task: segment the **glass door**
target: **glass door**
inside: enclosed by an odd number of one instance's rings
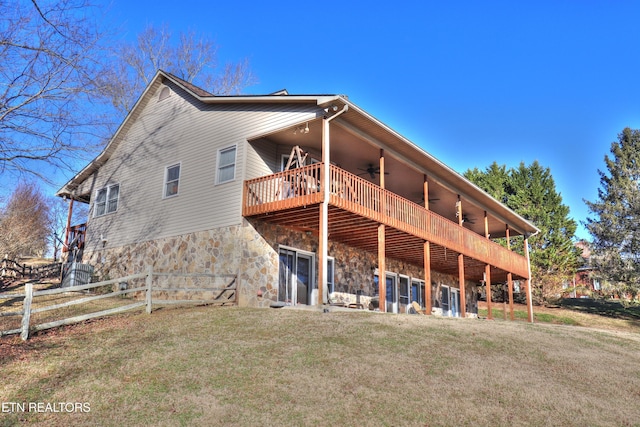
[[[451,290],[451,313],[452,317],[459,317],[460,310],[459,297],[459,289],[453,288]]]
[[[408,276],[399,276],[399,313],[407,313],[407,308],[410,303],[410,288],[409,284],[410,280]]]
[[[314,287],[313,274],[314,258],[313,254],[286,248],[280,248],[279,253],[279,283],[278,300],[290,305],[301,304],[309,304],[313,302],[312,295]]]
[[[442,285],[441,290],[441,301],[442,315],[445,316],[449,316],[451,315],[450,308],[450,288],[447,286]]]
[[[394,313],[398,313],[398,301],[397,282],[396,275],[387,273],[386,276],[386,312]]]

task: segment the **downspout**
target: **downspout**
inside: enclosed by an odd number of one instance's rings
[[[328,208],[330,193],[329,189],[330,175],[330,138],[329,125],[332,120],[344,113],[348,110],[348,104],[345,104],[342,109],[330,117],[323,118],[323,142],[322,161],[323,163],[321,175],[322,190],[323,194],[322,202],[320,206],[321,212],[321,228],[319,238],[319,247],[322,248],[320,271],[321,283],[319,283],[319,290],[318,301],[319,305],[324,304],[328,299],[327,279],[328,267]],[[337,106],[329,107],[337,111]]]
[[[331,138],[329,132],[329,124],[332,120],[341,115],[349,110],[349,105],[345,104],[340,111],[339,111],[332,116],[324,119],[325,133],[327,135],[326,146],[326,154],[323,150],[322,155],[322,172],[324,175],[324,177],[328,182],[329,178],[329,172],[330,158],[329,154],[331,142]],[[329,185],[324,185],[322,192],[322,202],[329,204],[329,195],[331,194],[329,191]],[[338,107],[334,106],[329,108],[337,109]]]
[[[526,237],[525,242],[525,253],[527,261],[528,273],[529,278],[528,283],[528,306],[531,307],[530,311],[528,314],[529,319],[528,319],[530,323],[534,323],[533,307],[532,298],[532,278],[530,258],[529,247],[529,238],[533,237],[539,233],[539,230]]]

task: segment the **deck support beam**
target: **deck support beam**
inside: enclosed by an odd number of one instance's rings
[[[317,304],[321,305],[328,301],[328,291],[327,287],[328,279],[328,216],[329,194],[330,168],[329,170],[330,160],[330,122],[326,118],[321,122],[323,123],[322,132],[322,160],[323,164],[320,176],[320,186],[322,193],[322,202],[320,203],[319,216],[318,255],[318,297]]]
[[[458,256],[459,290],[460,292],[460,305],[461,317],[466,318],[466,291],[464,271],[464,257],[461,253]],[[463,228],[464,216],[463,218],[462,202],[459,194],[457,198],[456,209],[456,215],[458,219],[458,225]]]
[[[385,243],[386,235],[385,224],[378,224],[378,261],[379,297],[379,307],[380,311],[386,312],[386,241]],[[380,186],[383,190],[385,187],[385,171],[384,150],[380,148],[379,172]],[[381,212],[386,212],[385,202],[384,197],[381,201]]]
[[[528,316],[528,320],[530,323],[534,323],[534,317],[532,303],[531,275],[531,271],[530,256],[529,249],[528,236],[525,235],[524,244],[524,250],[528,268],[529,271],[527,280],[525,281],[526,287],[527,310]]]
[[[490,266],[488,263],[485,267],[485,274],[484,272],[485,278],[486,296],[487,308],[488,312],[487,317],[489,319],[493,319],[492,309],[491,290],[491,271]]]
[[[425,314],[430,315],[432,310],[431,280],[431,259],[430,242],[426,240],[423,245],[424,261],[424,284],[425,288],[424,291],[425,299],[424,303],[425,309]],[[429,186],[428,177],[425,173],[423,176],[423,189],[424,205],[426,210],[429,210]]]
[[[459,275],[460,301],[460,314],[462,318],[466,318],[466,291],[464,269],[464,257],[462,254],[458,254],[458,271]]]
[[[431,261],[430,242],[425,240],[424,245],[424,275],[425,297],[424,306],[425,304],[425,314],[430,315],[432,310],[431,280]]]
[[[67,219],[65,233],[64,243],[62,251],[66,252],[68,249],[69,241],[69,237],[71,226],[71,222],[73,209],[74,199],[70,197]]]
[[[512,321],[515,320],[514,310],[513,289],[513,284],[512,273],[508,271],[507,278],[508,289],[509,299],[509,304],[510,318]],[[510,236],[510,229],[508,224],[506,224],[506,228],[505,233],[507,249],[511,251]]]

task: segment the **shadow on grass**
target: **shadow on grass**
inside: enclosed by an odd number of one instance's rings
[[[580,299],[568,298],[561,301],[560,306],[563,308],[580,312],[594,314],[617,319],[636,321],[640,321],[640,305],[634,305],[626,308],[620,301],[610,300]]]

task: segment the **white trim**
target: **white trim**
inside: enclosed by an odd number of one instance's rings
[[[158,97],[157,101],[160,102],[172,96],[172,91],[170,87],[166,85],[162,85],[158,91]]]
[[[110,183],[112,184],[107,184],[100,188],[95,191],[95,197],[93,201],[93,217],[96,218],[101,217],[112,214],[117,212],[120,206],[120,200],[119,202],[121,191],[121,183]],[[116,201],[116,208],[112,211],[108,211],[108,209],[110,198],[111,188],[116,186],[118,187],[118,195]],[[99,192],[104,190],[106,191],[104,205],[105,203],[104,213],[98,215],[97,210],[97,201]]]
[[[162,193],[162,198],[165,199],[173,198],[178,196],[180,191],[180,184],[182,173],[182,162],[177,162],[164,167],[164,173]],[[179,168],[177,182],[177,190],[175,194],[169,195],[166,194],[168,174],[169,169],[176,166]]]
[[[316,271],[316,253],[284,245],[278,245],[278,261],[279,259],[281,250],[290,251],[295,253],[295,263],[297,268],[298,255],[309,257],[311,261],[309,283],[310,288],[308,305],[317,305],[317,286],[315,270]],[[292,287],[292,304],[298,304],[297,289]],[[277,299],[279,300],[280,283],[278,283],[278,288]],[[278,263],[278,269],[280,269],[280,260]],[[297,270],[294,278],[297,280]],[[280,271],[278,271],[278,277],[280,277]]]
[[[215,181],[215,185],[219,185],[224,184],[235,181],[237,177],[238,153],[238,144],[234,144],[229,146],[218,149],[216,157]],[[233,166],[233,177],[234,178],[220,182],[220,161],[221,153],[230,150],[234,148],[235,152]]]
[[[402,304],[401,299],[401,295],[400,291],[401,289],[400,282],[402,279],[406,279],[407,283],[407,292],[406,296],[407,298],[407,302],[405,305],[405,310],[406,312],[406,307],[410,306],[411,302],[411,277],[407,275],[399,274],[398,275],[397,284],[397,288],[398,292],[397,297],[398,311],[400,311],[400,305]]]

